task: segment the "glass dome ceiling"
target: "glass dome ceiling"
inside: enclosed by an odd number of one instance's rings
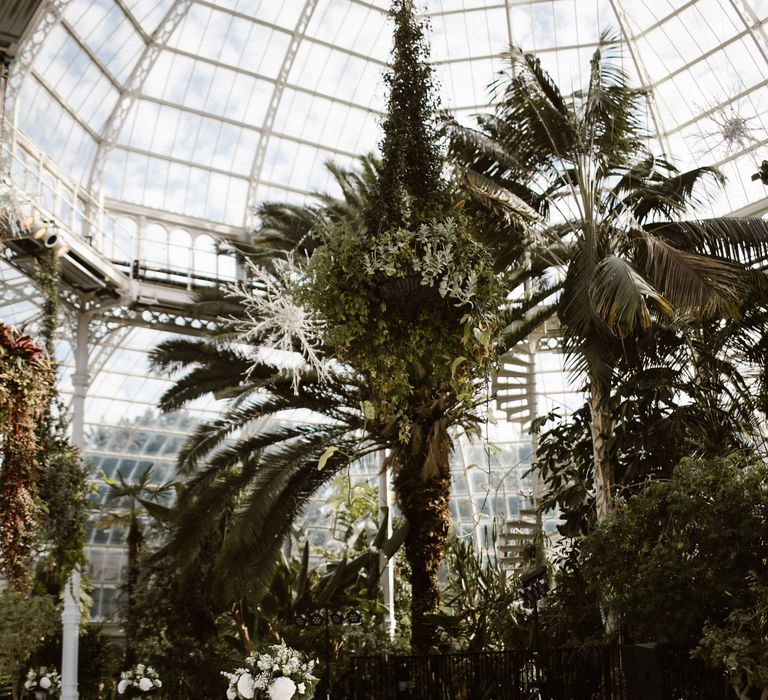
[[[349,164],[356,155],[375,150],[380,137],[379,120],[386,99],[381,75],[389,55],[391,29],[384,0],[47,0],[37,28],[22,47],[9,84],[9,116],[18,128],[92,193],[103,194],[109,203],[125,203],[241,228],[251,226],[254,206],[264,200],[304,202],[308,193],[330,188],[324,161]],[[670,155],[682,167],[715,163],[728,175],[729,187],[715,204],[715,211],[761,213],[766,207],[764,185],[749,179],[765,156],[768,98],[768,0],[430,0],[420,3],[431,21],[432,55],[444,105],[466,123],[489,107],[488,85],[505,63],[498,56],[512,43],[537,53],[565,93],[582,85],[599,34],[608,29],[625,41],[624,61],[636,84],[649,88],[648,124],[658,140],[657,151]]]
[[[184,319],[170,291],[235,278],[231,257],[219,255],[215,238],[243,236],[254,223],[254,207],[263,200],[304,202],[311,192],[332,188],[323,164],[330,159],[344,165],[377,147],[386,95],[382,78],[392,41],[387,0],[44,0],[11,69],[6,94],[6,115],[22,136],[3,135],[14,155],[15,184],[95,248],[111,281],[140,272],[134,263],[156,268],[154,277],[132,296],[128,312],[105,312],[105,330],[91,329],[89,394],[85,403],[86,459],[105,472],[130,478],[152,461],[158,480],[170,473],[174,450],[196,422],[217,414],[215,400],[190,407],[188,415],[160,423],[153,407],[169,381],[148,371],[144,353],[170,331],[200,332],[200,319]],[[500,55],[512,43],[536,52],[565,93],[582,86],[598,37],[607,30],[624,39],[624,62],[635,83],[649,89],[647,120],[657,152],[669,154],[682,167],[717,164],[728,177],[728,187],[712,205],[717,213],[763,214],[768,208],[766,186],[750,179],[768,153],[768,0],[416,0],[430,18],[432,55],[444,105],[466,124],[491,108],[488,85],[505,65]],[[504,425],[492,439],[502,447],[493,464],[480,446],[462,445],[455,462],[454,519],[476,525],[479,515],[519,509],[531,439],[516,425]],[[109,614],[125,557],[119,536],[93,531],[89,548],[97,617]],[[3,321],[32,328],[39,316],[39,296],[27,275],[0,259],[0,307]],[[558,406],[566,413],[579,402],[576,389],[565,380],[557,353],[536,355],[534,398],[542,414]],[[62,393],[72,397],[76,318],[88,309],[94,274],[69,266],[79,299],[71,306],[58,352]],[[107,210],[99,241],[81,217],[95,204]],[[81,263],[93,261],[69,238]]]

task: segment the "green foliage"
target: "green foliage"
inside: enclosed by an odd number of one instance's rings
[[[40,346],[14,329],[0,323],[0,459],[2,466],[0,473],[0,570],[17,590],[25,591],[30,583],[29,562],[38,537],[41,512],[37,491],[42,470],[39,462],[37,428],[48,407],[55,379],[55,375],[48,356]]]
[[[768,251],[768,225],[760,219],[683,220],[683,215],[699,206],[701,188],[708,180],[722,185],[724,176],[712,168],[699,167],[685,173],[649,152],[644,124],[645,94],[632,86],[620,58],[620,42],[606,33],[591,58],[588,82],[583,89],[564,96],[536,56],[513,49],[509,68],[495,86],[495,113],[481,119],[477,132],[451,125],[452,152],[462,164],[472,198],[509,229],[513,242],[524,240],[527,255],[510,268],[509,277],[516,285],[528,280],[525,303],[516,308],[522,317],[507,326],[510,342],[516,342],[537,323],[557,312],[571,366],[585,381],[589,397],[589,431],[594,438],[592,457],[598,519],[604,519],[612,508],[618,452],[611,441],[618,419],[617,370],[648,369],[646,347],[666,325],[689,329],[718,330],[718,322],[727,326],[747,346],[765,332],[765,274],[755,272]],[[580,464],[572,479],[586,477]],[[557,223],[549,221],[550,212],[557,212]]]
[[[26,670],[27,665],[34,652],[42,645],[46,637],[55,631],[58,621],[57,609],[52,597],[45,595],[24,597],[12,588],[0,591],[0,657],[0,679],[4,676],[10,677],[15,699],[19,680]]]
[[[531,645],[528,617],[520,602],[518,577],[504,570],[496,559],[483,560],[483,556],[477,552],[472,542],[453,538],[449,543],[446,556],[447,572],[447,585],[442,594],[443,601],[441,612],[435,617],[444,631],[444,644],[447,649],[475,652],[500,650]]]
[[[768,493],[766,489],[768,469],[762,462],[719,459],[703,460],[685,459],[676,467],[669,481],[649,482],[642,491],[620,506],[610,519],[581,540],[579,564],[588,597],[599,599],[607,593],[628,641],[655,641],[694,645],[701,636],[705,624],[721,626],[732,610],[747,607],[753,596],[744,574],[750,571],[762,579],[768,572]]]
[[[744,454],[760,450],[764,444],[758,409],[759,392],[753,372],[746,370],[750,365],[765,366],[764,349],[753,348],[751,364],[745,357],[751,325],[749,313],[738,321],[703,324],[700,329],[677,329],[661,324],[637,346],[637,354],[643,358],[639,367],[634,360],[619,362],[612,377],[613,393],[608,404],[613,431],[606,441],[607,456],[615,465],[615,478],[619,498],[629,494],[648,479],[668,479],[677,463],[686,456],[716,457],[738,452]],[[533,430],[547,429],[540,433],[537,456],[534,466],[543,479],[546,489],[542,504],[545,509],[557,508],[564,521],[558,528],[564,535],[573,536],[587,531],[594,522],[594,467],[589,405],[585,403],[564,420],[555,412],[534,422]]]
[[[42,562],[43,576],[61,591],[69,575],[75,566],[85,567],[87,562],[84,551],[87,512],[88,473],[84,467],[80,452],[71,446],[63,406],[59,406],[56,413],[49,414],[40,435],[40,459],[45,468],[40,484],[39,496],[45,505],[42,538],[50,545]]]
[[[756,688],[765,695],[768,685],[768,587],[752,573],[748,577],[749,605],[735,609],[728,616],[724,622],[719,625],[707,624],[704,629],[704,634],[696,654],[715,667],[724,666],[729,675],[731,683],[739,698],[749,698]]]
[[[427,380],[434,391],[451,391],[465,410],[473,405],[475,380],[489,370],[493,363],[492,341],[499,329],[497,313],[504,296],[487,251],[473,238],[465,218],[458,214],[454,217],[422,225],[412,231],[401,228],[390,229],[373,238],[350,227],[327,228],[325,243],[313,256],[308,265],[308,283],[299,290],[303,301],[326,322],[325,343],[366,378],[372,397],[373,415],[380,424],[398,423],[401,439],[407,439],[415,389]],[[408,286],[402,293],[395,287],[399,281]]]
[[[432,69],[428,61],[429,49],[425,39],[425,21],[416,19],[413,0],[394,0],[390,13],[395,22],[394,42],[392,52],[393,60],[384,78],[389,92],[387,110],[382,126],[384,134],[381,144],[382,164],[377,190],[378,196],[374,205],[368,207],[366,219],[368,229],[373,236],[397,228],[413,228],[426,221],[444,216],[448,205],[446,187],[442,179],[443,158],[439,150],[435,120],[438,108]]]
[[[546,647],[575,646],[580,647],[604,643],[604,633],[600,607],[600,593],[587,577],[592,573],[587,573],[582,565],[581,546],[582,539],[564,541],[553,553],[554,586],[541,603],[539,612],[542,645]]]
[[[135,658],[154,667],[162,678],[164,691],[171,697],[183,697],[192,700],[206,700],[222,695],[226,686],[218,672],[231,666],[239,652],[226,636],[235,630],[225,609],[212,593],[211,580],[211,562],[214,549],[210,546],[206,556],[200,558],[197,571],[190,575],[181,574],[169,559],[152,562],[147,556],[141,558],[131,609],[134,624],[133,651]]]

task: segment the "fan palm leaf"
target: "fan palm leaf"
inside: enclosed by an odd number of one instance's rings
[[[509,53],[510,69],[492,85],[496,111],[479,119],[477,131],[464,130],[455,124],[448,130],[452,156],[459,160],[459,167],[487,178],[464,176],[478,188],[485,187],[489,201],[475,194],[476,201],[485,205],[489,217],[497,215],[499,230],[512,230],[498,210],[501,190],[532,192],[523,199],[538,212],[547,211],[549,219],[528,222],[528,235],[540,248],[528,266],[514,268],[506,278],[517,284],[548,274],[563,279],[561,292],[554,298],[571,369],[587,380],[599,518],[609,513],[615,468],[607,446],[613,430],[617,371],[631,361],[643,365],[655,334],[672,325],[693,329],[716,322],[733,335],[716,350],[725,355],[738,346],[742,358],[768,328],[764,317],[766,280],[762,271],[768,251],[768,221],[732,218],[683,220],[684,213],[701,207],[706,184],[722,185],[723,176],[710,166],[680,172],[668,161],[649,154],[643,122],[645,93],[632,87],[621,64],[617,41],[605,33],[593,54],[586,88],[565,98],[535,57],[516,49]],[[746,393],[731,373],[718,372],[714,375],[743,407]],[[533,316],[530,307],[512,306],[522,315],[510,328],[526,331],[537,318],[546,319],[549,309]],[[679,355],[691,364],[693,356],[690,347]]]

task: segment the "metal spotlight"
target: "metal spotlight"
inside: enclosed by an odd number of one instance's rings
[[[348,624],[360,624],[362,621],[362,615],[360,611],[356,609],[353,609],[348,612],[347,616],[347,620]]]
[[[300,628],[304,628],[308,626],[309,622],[307,615],[303,612],[300,612],[295,619],[296,626]]]
[[[329,614],[330,619],[332,623],[338,625],[342,624],[344,620],[344,616],[342,610],[332,610]]]
[[[48,230],[45,236],[42,238],[44,246],[47,248],[55,247],[58,241],[58,231],[54,228],[55,229]]]

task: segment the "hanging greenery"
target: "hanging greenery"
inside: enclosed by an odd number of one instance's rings
[[[503,288],[494,273],[488,252],[467,232],[467,221],[458,212],[453,217],[422,224],[414,230],[393,228],[374,238],[337,225],[325,233],[325,245],[316,252],[308,265],[309,283],[299,290],[305,301],[325,323],[325,343],[334,348],[337,357],[365,375],[370,384],[372,399],[365,407],[368,418],[397,429],[401,443],[407,441],[412,424],[412,409],[418,388],[426,379],[436,392],[448,390],[465,409],[471,407],[477,378],[489,370],[493,359],[492,342],[499,328],[497,311],[503,299]]]
[[[74,567],[86,565],[86,558],[84,554],[88,482],[80,451],[73,447],[70,441],[66,407],[59,402],[57,392],[53,392],[38,425],[38,459],[42,470],[39,486],[39,496],[44,505],[41,532],[42,539],[49,545],[40,573],[53,590],[61,591]],[[36,278],[43,296],[40,332],[48,357],[54,358],[54,336],[59,323],[60,287],[59,257],[52,251],[46,251],[38,257]]]
[[[399,506],[410,526],[404,547],[412,572],[412,646],[417,653],[429,652],[439,641],[433,616],[439,605],[438,573],[450,525],[450,428],[476,422],[477,392],[492,370],[505,295],[488,251],[478,240],[470,219],[463,212],[463,201],[452,196],[449,185],[442,177],[443,161],[434,121],[437,109],[424,22],[417,18],[412,0],[394,0],[391,13],[395,21],[393,60],[385,79],[390,93],[383,125],[382,162],[377,188],[361,220],[330,223],[319,233],[325,243],[315,251],[307,267],[307,281],[298,288],[304,303],[321,321],[323,343],[333,349],[333,355],[364,377],[367,390],[360,402],[368,425],[391,444],[390,459]]]
[[[2,462],[0,470],[0,568],[14,588],[21,592],[25,591],[29,582],[29,561],[36,538],[36,529],[41,517],[37,496],[37,486],[42,472],[38,457],[38,440],[36,429],[49,404],[55,376],[49,357],[38,344],[9,326],[0,323],[0,458]]]
[[[498,311],[504,299],[503,288],[494,272],[493,261],[462,212],[463,201],[451,199],[450,187],[442,177],[444,159],[440,151],[435,120],[438,108],[424,21],[416,17],[413,0],[394,0],[390,14],[395,22],[393,60],[384,78],[389,92],[387,111],[382,123],[381,170],[361,226],[331,224],[318,233],[326,243],[313,254],[308,267],[309,283],[302,288],[304,302],[324,322],[324,342],[333,348],[336,356],[363,374],[370,383],[373,399],[364,406],[367,417],[396,430],[401,443],[409,442],[415,404],[425,400],[420,394],[451,394],[442,398],[443,407],[455,403],[464,409],[471,407],[477,379],[487,374],[493,357],[491,346],[500,326]]]

